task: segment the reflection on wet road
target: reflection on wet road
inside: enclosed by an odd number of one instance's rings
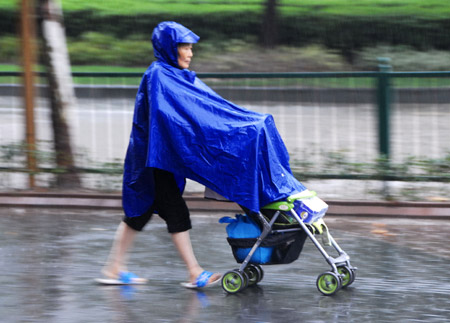
[[[184,268],[175,251],[162,221],[156,218],[138,237],[130,262],[130,269],[141,276],[150,278],[150,283],[143,286],[98,286],[94,282],[108,253],[116,226],[121,217],[120,213],[108,214],[103,211],[78,212],[36,209],[32,210],[0,209],[0,263],[2,268],[0,302],[1,321],[8,322],[278,322],[410,322],[414,321],[441,322],[450,320],[450,248],[447,243],[450,226],[449,221],[373,219],[325,217],[326,221],[338,243],[352,258],[352,264],[359,268],[355,284],[331,297],[321,296],[314,283],[318,275],[328,269],[327,264],[311,242],[307,242],[298,260],[290,265],[264,266],[265,278],[258,286],[248,288],[237,295],[228,295],[219,287],[197,291],[183,289],[178,283],[185,279]],[[197,256],[205,269],[224,272],[237,267],[226,240],[224,225],[217,224],[218,214],[211,217],[197,215],[193,217],[194,227],[191,236]]]

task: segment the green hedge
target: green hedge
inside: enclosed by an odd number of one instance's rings
[[[407,17],[355,17],[335,16],[331,17],[303,16],[301,17],[293,17],[283,20],[279,27],[279,36],[280,43],[298,46],[314,43],[320,44],[327,48],[340,50],[344,54],[351,55],[356,51],[366,47],[373,47],[381,45],[400,45],[409,46],[418,50],[427,50],[431,49],[450,50],[450,38],[448,34],[450,27],[450,19],[435,20]]]
[[[311,44],[320,44],[332,49],[338,49],[344,53],[351,53],[360,48],[376,46],[381,44],[400,45],[406,45],[418,49],[437,49],[446,50],[450,49],[450,38],[448,34],[450,27],[450,18],[430,19],[417,16],[391,16],[317,15],[309,13],[290,15],[286,12],[279,21],[279,44],[285,45],[301,46]],[[205,40],[248,39],[250,35],[255,39],[259,36],[262,21],[261,14],[254,11],[235,13],[215,13],[204,15],[158,14],[122,15],[104,15],[97,11],[65,11],[65,20],[67,36],[73,40],[90,31],[107,34],[122,39],[138,34],[149,39],[154,26],[163,19],[177,21],[190,28]],[[18,17],[16,11],[4,9],[0,11],[0,36],[16,33],[18,24]]]
[[[162,20],[161,15],[143,14],[135,16],[106,15],[101,15],[91,11],[79,11],[65,13],[65,23],[68,37],[77,37],[89,30],[104,33],[112,34],[120,38],[126,37],[132,34],[142,34],[147,35],[149,40],[154,27]],[[190,28],[204,39],[215,37],[242,38],[246,34],[258,34],[260,27],[260,17],[252,12],[241,12],[237,14],[230,14],[218,13],[206,15],[164,15],[164,20],[171,20],[176,21]]]
[[[18,33],[19,29],[19,12],[14,10],[0,9],[0,35],[9,35]]]
[[[440,49],[450,49],[450,38],[448,34],[450,27],[450,19],[444,19],[436,20],[406,17],[354,16],[332,16],[298,15],[284,17],[278,22],[280,44],[299,46],[312,43],[322,44],[329,48],[351,50],[383,44],[406,45],[421,49],[435,48]],[[174,20],[190,28],[204,39],[246,39],[248,35],[257,37],[260,33],[262,17],[254,12],[242,12],[238,14],[219,13],[206,15],[165,15],[163,20]],[[150,36],[153,29],[161,20],[161,16],[146,14],[135,16],[103,16],[90,11],[66,13],[65,20],[67,31],[69,37],[77,37],[89,29],[93,31],[111,34],[121,38],[127,37],[132,34],[142,34]]]

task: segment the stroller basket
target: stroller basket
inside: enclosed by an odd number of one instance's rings
[[[295,232],[274,233],[267,236],[262,242],[253,255],[249,262],[253,264],[288,264],[298,259],[304,244],[307,236],[304,231],[293,231]],[[233,255],[238,263],[242,263],[256,242],[258,238],[232,238],[228,237],[227,240],[232,249]]]

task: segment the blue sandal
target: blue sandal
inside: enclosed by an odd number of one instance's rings
[[[205,288],[213,286],[220,282],[220,277],[213,281],[209,283],[208,282],[211,277],[214,273],[206,271],[203,271],[197,278],[194,284],[189,282],[187,283],[181,283],[181,285],[187,288],[194,289],[201,288]]]
[[[95,280],[97,283],[105,285],[128,285],[145,284],[149,281],[148,280],[143,278],[139,278],[138,276],[133,273],[129,272],[121,272],[120,271],[118,279],[110,278],[100,278]]]

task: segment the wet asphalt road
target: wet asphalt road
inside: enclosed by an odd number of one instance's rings
[[[113,214],[102,211],[80,211],[32,209],[5,209],[0,209],[0,264],[2,269],[0,299],[0,322],[394,322],[445,322],[450,320],[450,247],[448,243],[450,224],[449,220],[400,220],[380,218],[325,217],[332,234],[344,250],[351,256],[353,265],[359,267],[356,280],[351,286],[331,297],[322,296],[315,287],[316,276],[328,269],[328,265],[309,240],[298,260],[290,265],[264,266],[265,276],[258,286],[249,288],[236,295],[227,295],[219,286],[201,291],[186,290],[178,284],[185,279],[185,270],[172,245],[163,222],[156,217],[138,237],[130,261],[130,269],[139,275],[151,279],[148,285],[136,287],[98,286],[94,282],[108,253],[115,229],[121,217],[120,213]],[[198,259],[205,269],[223,272],[238,267],[226,241],[225,226],[217,223],[218,213],[211,216],[193,214],[193,227],[191,237]]]

